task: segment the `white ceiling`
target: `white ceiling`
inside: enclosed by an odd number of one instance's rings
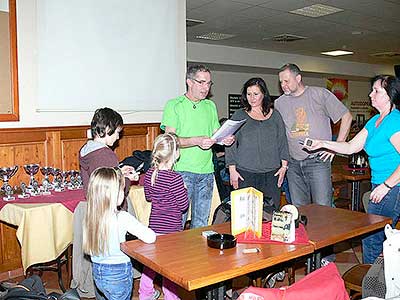
[[[391,65],[400,64],[400,54],[394,57],[378,58],[370,54],[386,52],[400,52],[400,0],[259,0],[186,0],[187,6],[187,19],[203,20],[204,24],[187,28],[187,41],[256,49],[323,57],[320,52],[338,49],[344,49],[355,52],[354,55],[341,56],[335,59],[377,64],[387,64]],[[289,11],[314,4],[323,4],[338,7],[345,11],[317,18],[313,18],[289,13]],[[217,41],[211,41],[194,38],[210,32],[214,32],[237,35],[233,38]],[[291,42],[276,42],[269,39],[278,34],[292,34],[307,37],[307,39]]]

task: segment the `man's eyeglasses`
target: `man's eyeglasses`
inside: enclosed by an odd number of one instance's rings
[[[210,87],[214,84],[213,83],[212,81],[207,82],[203,80],[191,79],[192,80],[199,84],[200,85]]]

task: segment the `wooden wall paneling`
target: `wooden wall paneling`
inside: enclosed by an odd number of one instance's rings
[[[16,165],[20,166],[18,172],[9,183],[12,185],[18,185],[22,182],[29,183],[29,175],[24,172],[23,164],[37,163],[41,166],[49,166],[62,168],[64,170],[79,170],[78,153],[81,147],[87,140],[87,130],[90,126],[69,126],[67,127],[27,128],[5,129],[0,129],[0,167],[6,167]],[[124,125],[124,133],[115,150],[117,155],[120,160],[131,155],[133,150],[141,150],[152,149],[154,139],[160,133],[159,124],[154,123],[152,124],[128,124]],[[16,229],[0,221],[0,273],[10,270],[15,270],[21,268],[20,248],[16,236]],[[40,173],[34,177],[39,181],[43,180],[43,175]]]
[[[17,144],[13,147],[14,151],[14,156],[15,162],[19,167],[18,173],[13,178],[13,183],[18,185],[22,182],[29,183],[29,175],[25,171],[23,167],[26,164],[38,164],[41,166],[45,166],[47,161],[46,156],[46,152],[47,154],[46,148],[45,141],[42,142],[22,144]],[[43,176],[40,171],[34,176],[39,182],[42,180]]]
[[[50,132],[46,132],[46,165],[58,168],[61,168],[62,164],[62,155],[61,146],[60,131],[52,131]]]
[[[161,132],[159,125],[156,125],[149,128],[149,135],[148,133],[146,142],[147,146],[147,149],[152,149],[153,147],[154,141],[155,139]]]
[[[75,140],[62,140],[61,144],[62,152],[62,169],[65,170],[78,170],[80,169],[79,164],[79,159],[78,155],[81,148],[85,143],[88,139],[79,139]]]
[[[22,265],[20,250],[20,246],[16,238],[16,228],[12,227],[7,224],[0,222],[0,235],[1,239],[0,248],[0,273],[10,270],[14,270],[20,268]]]
[[[61,149],[60,158],[62,162],[61,165],[62,170],[79,170],[79,152],[82,146],[86,143],[87,139],[87,131],[88,127],[74,127],[66,129],[61,131],[60,138],[60,151]]]

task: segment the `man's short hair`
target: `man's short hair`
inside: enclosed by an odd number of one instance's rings
[[[296,76],[299,75],[301,75],[301,71],[299,67],[296,64],[288,63],[284,65],[279,69],[278,74],[286,70],[288,70],[293,74]]]
[[[186,75],[186,79],[194,79],[196,74],[199,72],[206,72],[211,73],[209,68],[204,65],[199,64],[197,65],[192,65],[188,66]]]
[[[117,129],[123,125],[123,120],[120,114],[112,109],[107,107],[105,107],[96,110],[91,122],[91,130],[92,138],[98,137],[103,138],[107,135],[112,135]]]

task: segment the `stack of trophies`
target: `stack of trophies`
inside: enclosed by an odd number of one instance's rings
[[[6,167],[0,168],[0,178],[3,182],[1,189],[5,195],[3,198],[4,201],[10,201],[15,200],[15,194],[19,189],[20,193],[16,196],[19,198],[28,198],[31,196],[46,195],[50,195],[51,191],[60,192],[64,191],[65,189],[74,190],[82,188],[82,179],[79,172],[75,170],[63,171],[57,168],[49,167],[41,167],[37,164],[28,164],[23,166],[24,170],[30,177],[29,185],[27,186],[23,181],[18,188],[18,186],[12,187],[9,183],[10,178],[15,175],[18,170],[18,166]],[[41,184],[35,179],[35,176],[40,170],[44,177]],[[50,176],[54,176],[51,182]]]

